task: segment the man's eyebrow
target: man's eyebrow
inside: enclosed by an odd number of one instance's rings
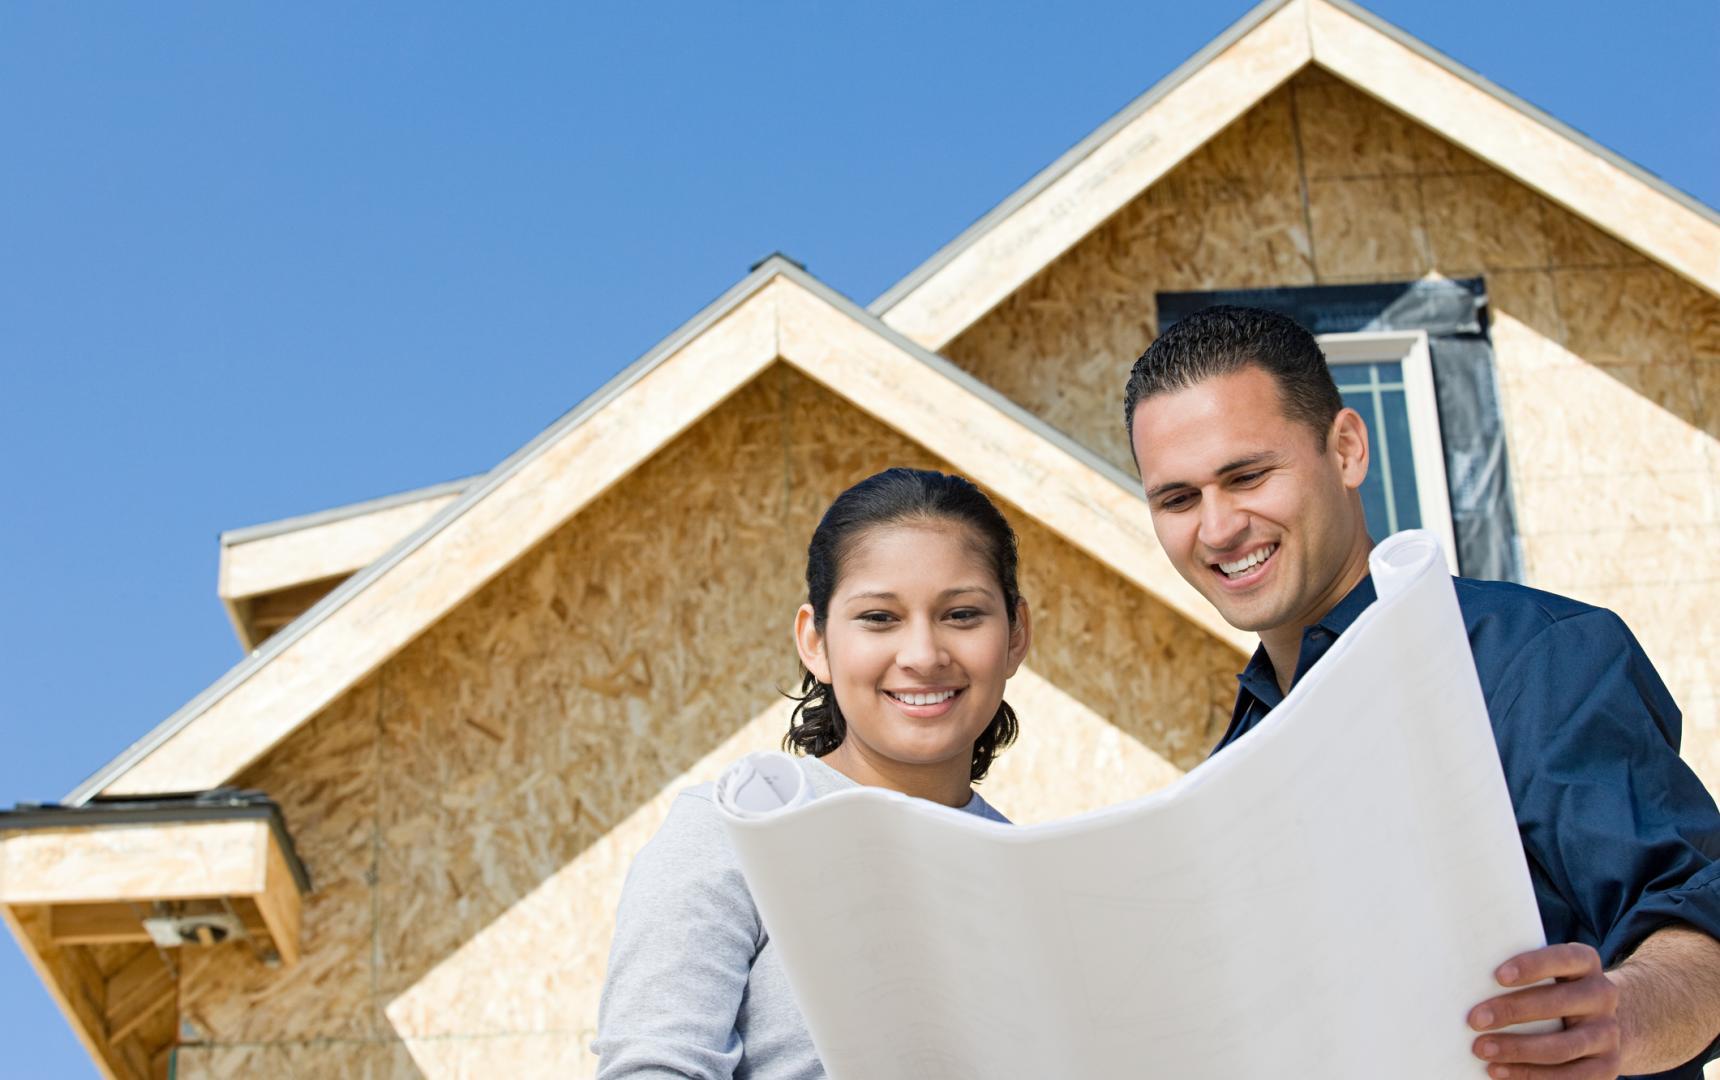
[[[1221,476],[1265,464],[1275,464],[1281,460],[1281,455],[1271,451],[1262,451],[1228,462],[1215,470],[1214,476]],[[1150,502],[1169,492],[1184,488],[1192,488],[1197,485],[1187,481],[1177,480],[1158,485],[1146,492],[1146,499]]]

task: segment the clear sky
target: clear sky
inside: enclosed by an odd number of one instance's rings
[[[777,248],[864,304],[1248,10],[1245,0],[1022,3],[290,4],[80,5],[16,0],[0,9],[0,436],[10,481],[0,524],[0,804],[57,798],[240,659],[214,590],[219,531],[486,471]],[[1711,0],[1621,6],[1599,0],[1370,0],[1371,9],[1712,206],[1720,204],[1720,8]],[[93,1069],[10,940],[0,944],[0,1010],[10,1031],[0,1076],[88,1076]]]

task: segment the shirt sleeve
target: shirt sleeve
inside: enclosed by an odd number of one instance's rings
[[[1680,715],[1672,698],[1628,628],[1613,612],[1596,609],[1549,624],[1524,647],[1496,684],[1488,702],[1527,855],[1538,864],[1555,895],[1538,895],[1544,912],[1561,907],[1610,967],[1625,958],[1650,932],[1679,921],[1720,939],[1720,814],[1707,790],[1679,755]]]
[[[627,876],[619,905],[593,1050],[600,1058],[598,1080],[683,1078],[729,1080],[742,1057],[736,1018],[764,932],[738,864],[711,801],[695,792],[678,796],[658,834],[639,852]]]

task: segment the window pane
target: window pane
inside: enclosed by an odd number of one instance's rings
[[[1331,365],[1331,372],[1337,385],[1347,398],[1349,391],[1354,388],[1365,388],[1371,383],[1374,365],[1365,363],[1342,363]]]
[[[1421,520],[1405,392],[1399,391],[1382,391],[1384,426],[1384,442],[1391,456],[1389,465],[1392,482],[1392,494],[1399,529],[1421,528]]]
[[[1360,491],[1370,535],[1379,540],[1400,530],[1421,527],[1421,521],[1401,363],[1351,363],[1334,365],[1332,371],[1345,404],[1356,410],[1368,427],[1370,462],[1368,475]]]

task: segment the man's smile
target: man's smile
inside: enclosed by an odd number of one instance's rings
[[[1230,559],[1207,564],[1227,586],[1236,587],[1251,585],[1264,576],[1279,545],[1275,542],[1257,546]]]

